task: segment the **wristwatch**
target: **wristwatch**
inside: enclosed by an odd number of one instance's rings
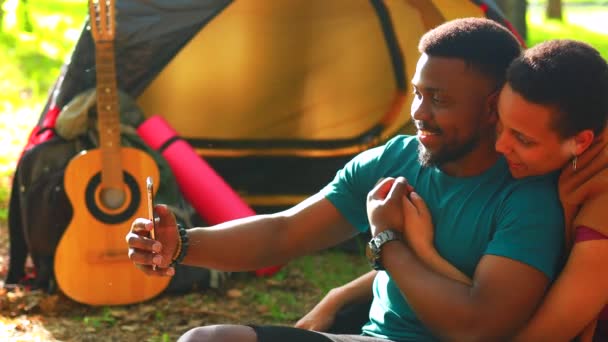
[[[388,229],[381,232],[371,239],[368,243],[366,249],[366,256],[372,268],[376,270],[384,270],[384,267],[381,262],[381,249],[383,245],[391,241],[402,240],[400,233],[392,229]]]

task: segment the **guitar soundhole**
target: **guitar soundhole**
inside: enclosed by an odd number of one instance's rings
[[[109,209],[114,210],[119,209],[124,203],[126,198],[125,193],[122,189],[109,188],[107,189],[102,189],[100,193],[101,202]]]
[[[90,213],[99,221],[110,224],[116,224],[124,222],[133,216],[140,206],[141,200],[141,195],[138,184],[133,176],[126,172],[123,172],[124,181],[128,188],[131,195],[130,202],[123,211],[110,213],[102,208],[100,208],[96,199],[96,194],[101,183],[101,172],[92,177],[87,185],[86,190],[85,199],[87,207]],[[101,200],[108,209],[117,209],[123,207],[126,196],[124,191],[119,189],[103,189],[100,196]],[[114,193],[119,192],[119,194]]]

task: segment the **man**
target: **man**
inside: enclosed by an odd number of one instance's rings
[[[156,208],[160,221],[156,229],[157,242],[146,238],[153,224],[147,219],[136,219],[127,237],[132,261],[148,274],[172,275],[171,262],[176,259],[187,264],[226,270],[250,270],[279,263],[335,245],[359,232],[370,229],[375,242],[369,258],[378,272],[373,285],[374,298],[369,321],[363,328],[364,336],[323,334],[294,328],[227,325],[195,328],[186,333],[180,340],[215,341],[424,341],[439,338],[454,340],[500,340],[508,336],[525,322],[539,302],[556,271],[561,250],[563,229],[561,209],[551,176],[516,181],[510,176],[506,162],[494,150],[494,135],[496,96],[503,83],[507,66],[521,52],[517,40],[505,29],[490,20],[470,18],[451,21],[431,30],[421,38],[419,49],[421,54],[412,83],[415,95],[410,113],[418,129],[417,137],[397,136],[385,145],[360,154],[339,171],[334,180],[317,194],[285,212],[242,219],[207,228],[190,228],[180,240],[172,214],[163,206]],[[382,199],[384,195],[405,195],[409,189],[405,178],[427,203],[434,219],[437,248],[443,256],[474,280],[472,286],[448,279],[428,270],[399,238],[401,232],[393,230],[401,224],[401,210],[392,210]]]

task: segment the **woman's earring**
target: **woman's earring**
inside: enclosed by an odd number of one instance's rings
[[[575,172],[577,169],[577,155],[574,155],[573,159],[572,157],[572,168]]]

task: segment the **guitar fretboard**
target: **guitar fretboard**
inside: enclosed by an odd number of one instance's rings
[[[120,148],[120,121],[114,52],[114,45],[112,41],[106,41],[104,42],[96,42],[97,112],[98,116],[98,126],[102,159],[102,187],[118,189],[122,187],[123,181]]]

